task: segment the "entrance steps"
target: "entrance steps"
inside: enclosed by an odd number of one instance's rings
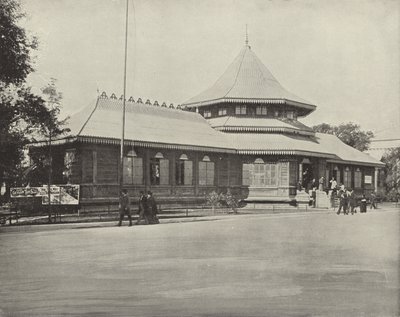
[[[255,203],[248,202],[244,207],[240,208],[240,210],[259,211],[263,210],[272,211],[289,211],[304,210],[313,209],[312,207],[305,205],[299,206],[295,206],[291,204],[287,203],[259,203],[255,202]]]

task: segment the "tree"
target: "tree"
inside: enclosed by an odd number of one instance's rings
[[[25,15],[21,10],[20,4],[15,0],[2,0],[0,7],[0,82],[7,84],[20,84],[24,82],[28,74],[32,72],[33,70],[31,55],[32,51],[37,49],[37,38],[27,36],[26,31],[17,24]]]
[[[382,162],[385,163],[385,182],[386,192],[389,197],[389,199],[393,199],[398,200],[400,193],[400,146],[389,150],[385,152],[384,156],[382,158]]]
[[[320,124],[312,127],[315,132],[326,133],[336,135],[340,140],[346,144],[355,148],[360,151],[364,151],[368,149],[371,140],[374,136],[373,131],[362,131],[360,125],[350,122],[348,123],[343,123],[338,126],[328,125],[330,124],[324,123]]]
[[[25,83],[27,75],[33,71],[32,52],[37,49],[37,42],[36,38],[28,36],[23,28],[18,25],[23,15],[18,0],[2,0],[0,7],[0,187],[5,183],[8,190],[11,185],[23,185],[23,148],[37,137],[47,137],[50,130],[52,135],[64,132],[61,127],[64,121],[58,121],[60,96],[55,95],[47,100],[33,93]],[[52,80],[50,84],[42,91],[45,96],[51,96],[56,82]]]

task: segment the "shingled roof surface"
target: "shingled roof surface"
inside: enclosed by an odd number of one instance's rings
[[[221,117],[217,117],[208,119],[207,120],[214,129],[225,131],[279,131],[279,128],[283,132],[287,131],[288,132],[292,131],[303,132],[307,134],[314,134],[312,129],[301,123],[297,121],[291,120],[285,120],[277,118],[253,117],[244,117],[226,116]]]
[[[213,129],[201,115],[197,113],[132,102],[126,102],[126,114],[125,139],[140,142],[177,145],[184,145],[196,147],[200,147],[224,149],[229,149],[233,147],[228,144],[224,135]],[[114,139],[119,140],[121,136],[122,106],[122,100],[107,98],[99,98],[95,107],[90,109],[85,109],[70,118],[71,131],[74,136],[85,137]],[[86,123],[82,119],[86,116]]]
[[[305,100],[286,90],[252,51],[250,46],[246,45],[224,73],[213,86],[196,96],[185,102],[184,105],[191,106],[202,106],[211,104],[218,100],[223,101],[235,100],[236,101],[252,101],[256,102],[265,101],[271,101],[275,100],[280,101],[284,100],[291,101],[302,104],[303,107],[311,110],[315,110],[315,106]]]
[[[206,151],[211,151],[243,154],[266,155],[300,155],[324,157],[332,161],[352,164],[383,165],[378,160],[345,144],[333,135],[318,133],[312,136],[297,135],[293,133],[228,133],[214,130],[207,120],[197,113],[145,104],[130,102],[126,102],[126,113],[125,140],[137,145],[158,147],[166,146],[172,148],[179,148]],[[118,144],[121,136],[122,101],[110,98],[99,98],[94,106],[88,106],[70,118],[68,126],[71,130],[71,136],[89,142],[101,142]],[[270,124],[294,126],[280,120],[266,118]]]

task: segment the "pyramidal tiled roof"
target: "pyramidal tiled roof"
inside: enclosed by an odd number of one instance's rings
[[[274,103],[285,103],[294,105],[311,111],[315,110],[316,106],[288,91],[284,88],[255,54],[247,44],[239,54],[213,86],[196,96],[183,103],[189,107],[198,107],[223,102],[239,102]]]

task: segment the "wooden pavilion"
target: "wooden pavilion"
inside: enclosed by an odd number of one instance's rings
[[[123,181],[131,196],[137,196],[141,190],[151,190],[160,201],[172,203],[185,201],[194,203],[204,200],[204,196],[211,191],[226,192],[228,188],[240,198],[249,201],[276,202],[290,202],[295,200],[297,191],[300,186],[307,188],[312,180],[324,177],[324,186],[329,187],[329,180],[333,177],[340,183],[352,188],[359,194],[379,190],[378,169],[384,165],[370,156],[342,143],[336,136],[315,132],[297,120],[315,110],[316,106],[285,90],[247,44],[214,85],[176,108],[162,103],[130,99],[126,101],[126,125],[124,149]],[[54,169],[60,173],[59,178],[67,182],[81,185],[81,202],[91,204],[116,200],[118,196],[120,130],[123,101],[112,94],[109,98],[104,92],[94,104],[73,115],[70,120],[71,135],[52,142],[58,150],[54,152],[62,166]]]

